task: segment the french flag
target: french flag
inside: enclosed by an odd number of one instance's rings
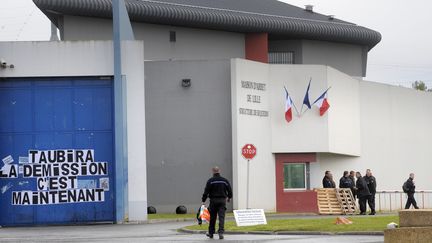
[[[285,88],[286,93],[285,110],[285,118],[288,123],[292,120],[292,108],[293,104],[292,100],[289,95],[288,91]]]
[[[327,95],[327,91],[330,89],[328,88],[314,103],[319,109],[320,116],[323,116],[330,107],[330,105],[326,97]]]

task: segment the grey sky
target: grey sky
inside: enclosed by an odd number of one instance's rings
[[[415,80],[424,80],[428,86],[432,88],[432,34],[432,30],[429,26],[432,21],[432,15],[429,11],[432,7],[432,0],[364,0],[360,1],[356,0],[282,0],[285,2],[302,7],[306,4],[314,4],[314,11],[324,14],[334,15],[338,18],[379,31],[383,37],[382,41],[373,49],[369,52],[367,80],[407,86]],[[50,21],[36,8],[31,0],[0,0],[0,41],[33,41],[48,40],[50,33]]]

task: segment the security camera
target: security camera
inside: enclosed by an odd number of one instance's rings
[[[4,59],[0,59],[0,65],[2,68],[6,68],[7,67],[7,63]]]

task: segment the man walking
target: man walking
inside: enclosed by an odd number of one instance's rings
[[[371,210],[370,215],[374,215],[376,214],[375,209],[375,197],[377,184],[376,183],[376,179],[372,174],[371,170],[369,169],[366,170],[366,176],[365,174],[364,179],[367,184],[370,194],[371,194],[367,201],[369,206]]]
[[[209,210],[210,214],[210,219],[208,233],[206,234],[209,238],[213,238],[215,231],[215,226],[217,217],[219,217],[219,230],[218,228],[219,239],[223,239],[224,230],[224,226],[226,207],[226,202],[230,201],[232,197],[232,189],[229,181],[220,175],[220,170],[217,166],[212,169],[213,176],[207,181],[204,192],[202,198],[202,203],[205,204],[206,199],[209,198],[210,200]]]
[[[360,215],[365,215],[366,213],[366,201],[367,201],[370,194],[368,187],[360,172],[356,172],[357,181],[356,182],[356,189],[358,200],[359,198]]]
[[[403,185],[403,189],[405,193],[406,191],[408,198],[405,207],[405,209],[409,209],[412,203],[415,209],[419,209],[419,208],[414,197],[415,189],[414,177],[414,173],[410,173],[409,178]]]

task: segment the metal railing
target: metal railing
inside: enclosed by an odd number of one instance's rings
[[[405,208],[405,206],[407,199],[407,195],[403,191],[397,190],[387,190],[383,191],[377,191],[375,198],[375,206],[377,211],[389,212],[393,211],[397,211]],[[432,208],[432,190],[422,190],[418,191],[414,194],[418,207],[424,209],[428,209]]]

